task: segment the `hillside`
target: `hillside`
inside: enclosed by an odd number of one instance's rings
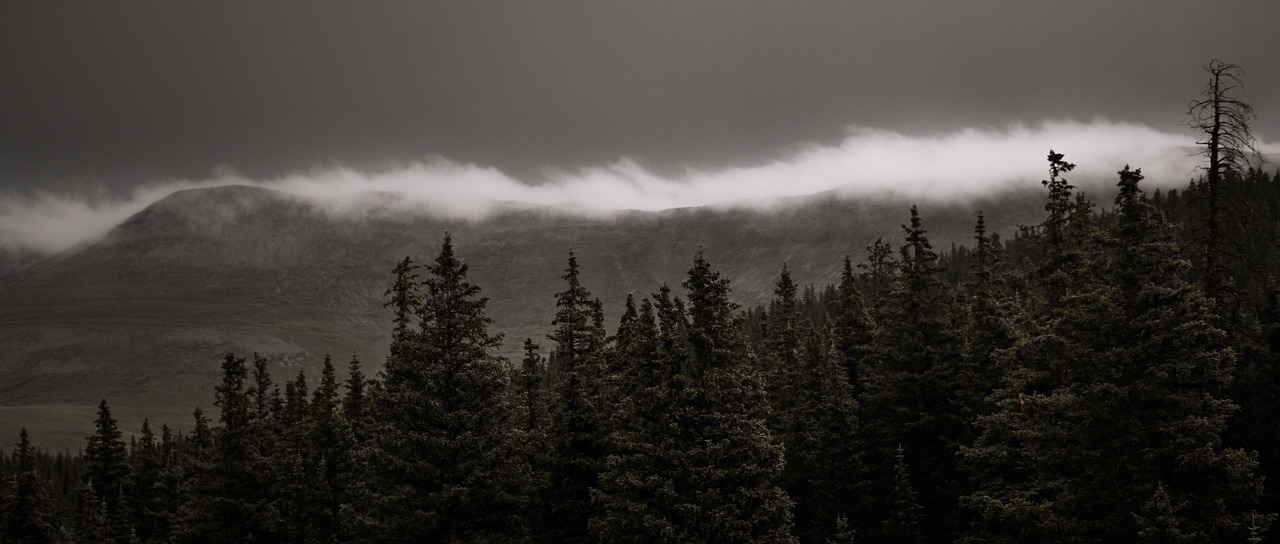
[[[845,254],[859,260],[876,237],[898,242],[909,202],[852,202],[825,195],[787,201],[770,211],[694,209],[623,213],[612,219],[589,219],[533,209],[511,210],[484,221],[445,221],[420,217],[335,217],[294,196],[259,188],[233,186],[177,192],[135,215],[95,245],[26,265],[3,276],[0,294],[0,436],[15,436],[19,426],[28,426],[37,444],[77,448],[89,429],[96,400],[106,396],[125,430],[136,431],[143,415],[182,429],[196,404],[212,410],[209,384],[216,380],[220,356],[228,351],[265,354],[274,361],[273,375],[280,383],[305,367],[312,375],[327,351],[343,364],[354,352],[375,372],[389,345],[389,316],[380,306],[392,266],[406,255],[421,263],[435,257],[443,231],[450,231],[474,281],[490,299],[489,314],[506,334],[508,355],[527,337],[542,340],[554,311],[553,302],[570,248],[579,256],[584,284],[603,300],[612,324],[627,292],[652,293],[664,282],[678,286],[699,246],[732,281],[738,301],[750,305],[768,299],[776,272],[785,260],[799,284],[833,282]],[[984,209],[993,231],[1008,234],[1019,224],[1035,223],[1040,215],[1041,193],[1032,190],[997,201],[920,209],[936,248],[969,242],[975,210]]]

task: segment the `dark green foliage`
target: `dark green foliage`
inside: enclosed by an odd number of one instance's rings
[[[58,516],[48,478],[38,468],[37,452],[29,441],[25,427],[21,431],[14,457],[12,479],[0,505],[0,521],[4,522],[0,530],[3,541],[24,544],[41,544],[57,542],[59,533]]]
[[[164,508],[160,493],[161,482],[165,465],[165,459],[161,447],[152,431],[148,420],[144,420],[140,435],[132,454],[133,477],[128,492],[131,526],[141,540],[146,541],[150,540],[164,522],[160,515]]]
[[[607,453],[608,413],[604,404],[608,397],[605,379],[606,341],[599,304],[581,284],[577,259],[571,252],[564,276],[567,288],[556,295],[556,313],[552,323],[555,328],[548,338],[556,343],[551,358],[554,381],[551,403],[551,418],[548,435],[553,452],[550,468],[550,486],[545,500],[550,509],[547,526],[551,531],[545,536],[552,542],[572,543],[589,541],[588,523],[593,515],[589,491],[596,486]]]
[[[363,443],[367,438],[371,424],[366,389],[369,380],[364,376],[358,356],[353,355],[348,367],[348,377],[345,382],[346,392],[342,400],[342,414],[347,423],[351,426],[353,437],[357,443]]]
[[[590,524],[598,539],[613,542],[796,542],[791,535],[791,501],[778,485],[783,466],[781,446],[775,443],[765,423],[769,413],[759,373],[751,362],[734,306],[728,298],[729,286],[699,252],[685,285],[690,300],[687,308],[664,287],[653,305],[644,302],[634,318],[620,326],[619,354],[626,360],[628,381],[613,442],[618,453],[610,456],[595,498],[603,513]]]
[[[835,534],[826,540],[826,544],[854,544],[856,541],[856,529],[851,526],[846,515],[841,514],[837,516],[835,524]]]
[[[277,542],[281,540],[279,514],[274,501],[275,486],[269,459],[263,453],[274,449],[262,431],[265,422],[257,419],[255,406],[245,387],[247,372],[245,359],[228,354],[222,364],[223,378],[215,390],[215,402],[220,409],[220,426],[213,430],[213,444],[208,454],[192,460],[188,499],[179,510],[173,536],[177,542]]]
[[[387,299],[383,306],[392,308],[394,315],[394,322],[393,334],[397,337],[409,334],[411,320],[418,311],[419,298],[417,277],[414,271],[418,268],[407,255],[393,270],[396,279],[393,284],[384,295]]]
[[[106,544],[112,542],[111,533],[112,533],[109,521],[110,515],[106,503],[100,499],[94,489],[92,482],[88,482],[83,486],[80,498],[74,532],[76,542],[88,544]]]
[[[912,486],[902,446],[895,451],[893,479],[889,495],[892,506],[889,517],[884,521],[880,534],[880,541],[888,543],[901,544],[926,542],[921,526],[924,515],[923,509],[917,501],[917,496]]]
[[[850,259],[846,256],[844,260],[844,266],[836,297],[830,305],[830,317],[828,321],[828,334],[833,344],[834,354],[845,373],[851,386],[851,391],[856,399],[862,396],[869,371],[868,365],[872,352],[875,326],[865,305],[855,277]]]
[[[40,453],[22,436],[17,451],[0,455],[0,542],[815,542],[1211,542],[1261,542],[1268,537],[1277,495],[1259,503],[1264,474],[1276,474],[1280,422],[1280,228],[1248,232],[1223,222],[1223,237],[1247,239],[1241,261],[1222,264],[1222,299],[1212,301],[1180,249],[1205,260],[1195,236],[1170,224],[1199,222],[1193,203],[1207,187],[1143,196],[1140,171],[1122,169],[1113,208],[1099,212],[1063,178],[1073,166],[1051,151],[1045,221],[1003,244],[978,216],[973,246],[935,253],[914,207],[897,258],[885,240],[874,243],[860,276],[846,257],[839,286],[800,288],[784,264],[772,303],[739,314],[727,282],[699,252],[679,298],[664,286],[650,297],[627,297],[615,335],[605,334],[603,306],[583,285],[572,253],[557,300],[548,359],[530,338],[517,366],[496,356],[501,342],[447,235],[438,259],[421,274],[408,258],[397,265],[387,297],[393,316],[390,354],[380,378],[368,379],[353,356],[343,395],[331,360],[276,387],[266,357],[226,357],[216,390],[217,426],[197,408],[190,433],[152,432],[149,420],[126,442],[104,400],[83,455]],[[1220,182],[1259,203],[1251,216],[1262,226],[1280,223],[1280,184],[1252,170]]]
[[[365,497],[357,498],[354,515],[359,538],[375,541],[474,542],[522,540],[526,533],[525,512],[531,481],[508,362],[493,355],[501,337],[489,332],[491,321],[484,313],[486,299],[479,297],[480,288],[466,281],[467,266],[455,256],[449,235],[421,286],[420,297],[414,303],[420,328],[398,334],[385,366],[383,385],[372,406],[377,427],[361,462],[371,471]]]
[[[788,458],[779,483],[796,505],[793,509],[798,536],[805,542],[820,542],[833,534],[822,522],[843,513],[866,514],[867,498],[861,495],[863,441],[858,427],[857,406],[846,370],[837,361],[836,353],[825,336],[819,333],[814,324],[800,315],[795,286],[785,265],[778,281],[761,349],[767,374],[771,377],[770,403],[774,412],[773,429],[785,448]],[[840,299],[854,312],[861,308],[855,292]],[[834,321],[850,326],[849,315],[840,315]]]
[[[131,519],[127,512],[130,507],[122,502],[127,490],[131,487],[129,457],[116,421],[112,416],[107,402],[104,398],[99,405],[95,434],[88,437],[85,453],[86,471],[84,477],[86,484],[93,486],[97,497],[104,503],[103,510],[107,513],[108,537],[115,542],[126,542]]]
[[[548,413],[548,390],[546,360],[539,354],[540,345],[533,342],[531,338],[526,338],[524,345],[525,356],[522,360],[517,382],[521,400],[524,406],[525,419],[524,430],[531,432],[544,432],[547,424]]]
[[[990,412],[994,408],[987,400],[1004,377],[995,353],[1013,346],[1015,332],[1013,322],[1021,316],[1020,308],[1009,287],[1011,273],[1007,268],[998,238],[987,234],[983,215],[979,213],[975,229],[975,248],[969,264],[968,280],[962,287],[963,302],[962,351],[955,378],[956,400],[959,419],[967,424],[958,442],[968,445],[973,439],[972,429],[968,426],[978,415]]]
[[[1178,255],[1169,226],[1155,210],[1139,199],[1140,173],[1126,169],[1120,173],[1120,193],[1116,201],[1117,220],[1106,233],[1106,247],[1082,246],[1070,250],[1094,254],[1085,262],[1090,280],[1064,292],[1035,334],[1025,337],[1004,355],[1015,371],[996,397],[997,411],[979,419],[983,435],[965,454],[979,489],[965,500],[980,522],[974,539],[1009,541],[1065,541],[1088,542],[1128,540],[1139,533],[1131,513],[1144,512],[1145,519],[1170,518],[1161,524],[1197,541],[1217,542],[1245,536],[1248,507],[1261,488],[1253,472],[1256,462],[1244,451],[1223,447],[1221,436],[1234,404],[1224,397],[1235,359],[1222,331],[1211,325],[1211,309],[1204,295],[1180,277],[1187,264]]]
[[[910,226],[903,225],[907,241],[900,251],[899,271],[893,282],[877,323],[874,358],[864,395],[865,419],[873,466],[882,474],[890,474],[895,447],[904,446],[915,487],[927,516],[922,522],[922,530],[931,539],[948,539],[954,536],[957,487],[956,447],[968,424],[958,407],[955,388],[962,346],[954,324],[954,293],[939,277],[938,257],[930,245],[917,210],[912,207]],[[887,513],[889,505],[879,507],[882,516]],[[880,486],[885,489],[891,483],[882,481]]]

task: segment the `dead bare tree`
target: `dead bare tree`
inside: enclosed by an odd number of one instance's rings
[[[1228,254],[1226,247],[1226,223],[1232,216],[1231,204],[1226,194],[1225,184],[1232,179],[1241,179],[1252,158],[1257,156],[1257,145],[1250,129],[1250,123],[1255,117],[1252,107],[1236,98],[1235,93],[1243,86],[1240,77],[1243,72],[1239,66],[1214,59],[1204,68],[1211,76],[1201,98],[1190,102],[1186,124],[1201,135],[1197,142],[1208,164],[1199,166],[1206,174],[1203,181],[1204,219],[1203,283],[1206,294],[1216,301],[1222,301]]]

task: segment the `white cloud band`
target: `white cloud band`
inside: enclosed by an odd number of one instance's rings
[[[1198,163],[1193,135],[1162,132],[1144,125],[1097,120],[1091,122],[1049,121],[1033,126],[1017,124],[1001,128],[972,128],[935,136],[919,137],[868,128],[852,128],[844,140],[834,145],[805,145],[788,157],[759,166],[710,170],[690,169],[678,176],[662,177],[629,160],[559,175],[541,184],[526,184],[493,168],[434,159],[372,174],[339,167],[255,181],[224,171],[204,180],[173,180],[141,186],[128,198],[42,192],[32,194],[0,196],[0,249],[57,253],[97,239],[135,213],[176,190],[232,184],[258,185],[305,197],[338,214],[367,212],[374,201],[381,209],[455,217],[481,218],[508,203],[553,206],[568,213],[603,214],[622,209],[656,210],[690,206],[731,205],[766,207],[775,199],[834,190],[850,198],[887,195],[925,201],[956,200],[992,195],[1011,188],[1033,186],[1046,175],[1046,154],[1051,147],[1079,166],[1070,178],[1079,185],[1109,180],[1126,164],[1143,169],[1151,186],[1184,186]],[[1263,152],[1280,153],[1280,145],[1266,144]],[[369,198],[379,192],[394,198]]]

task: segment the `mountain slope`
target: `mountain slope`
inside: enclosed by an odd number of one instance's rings
[[[389,342],[389,315],[380,306],[393,264],[407,255],[424,264],[435,256],[443,231],[452,232],[459,255],[469,263],[471,280],[482,287],[496,325],[508,333],[507,348],[512,354],[527,335],[540,342],[549,326],[568,250],[578,254],[584,284],[603,300],[612,324],[627,292],[651,293],[664,282],[677,287],[699,247],[732,280],[738,301],[752,305],[769,299],[775,275],[785,260],[799,283],[834,282],[845,254],[859,260],[876,237],[898,242],[909,202],[849,202],[826,195],[783,202],[770,211],[694,209],[622,213],[611,219],[590,219],[534,209],[513,209],[483,221],[451,221],[384,214],[335,215],[297,197],[261,188],[232,186],[176,192],[132,217],[99,242],[70,254],[53,257],[4,276],[0,289],[0,437],[15,435],[19,426],[28,425],[40,444],[76,448],[90,428],[93,404],[106,396],[125,429],[136,430],[144,416],[185,428],[195,405],[212,410],[210,391],[223,353],[261,353],[273,360],[273,376],[279,382],[292,378],[302,366],[313,372],[328,351],[342,364],[355,352],[371,371],[379,367]],[[987,209],[988,224],[1003,234],[1039,218],[1039,194],[1033,191],[992,202],[921,209],[936,247],[969,242],[975,209]]]

